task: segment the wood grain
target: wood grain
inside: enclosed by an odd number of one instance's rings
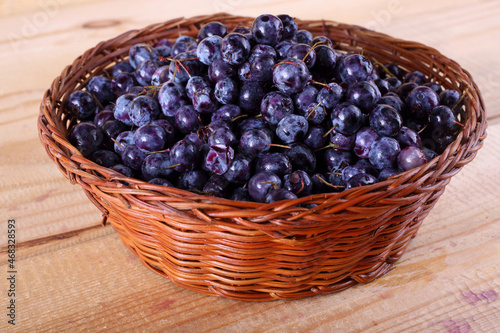
[[[140,3],[130,1],[52,0],[57,6],[53,12],[44,11],[41,4],[49,2],[27,0],[22,2],[4,1],[0,6],[0,60],[2,79],[0,83],[0,158],[0,194],[2,221],[15,218],[18,228],[17,326],[10,327],[1,312],[0,331],[36,332],[99,331],[198,332],[203,331],[230,332],[333,332],[500,332],[500,181],[498,176],[500,129],[500,92],[499,25],[500,8],[497,1],[367,1],[252,1],[228,0],[167,2],[151,1]],[[245,15],[286,12],[298,17],[316,19],[323,17],[347,23],[364,25],[397,37],[418,41],[436,48],[471,72],[482,91],[489,118],[488,139],[475,160],[453,179],[394,270],[382,278],[367,285],[360,285],[338,294],[287,302],[245,303],[200,295],[180,288],[146,269],[122,244],[112,228],[100,226],[101,215],[77,186],[71,186],[48,158],[36,135],[36,119],[41,96],[61,70],[86,49],[129,29],[138,28],[173,17],[212,13],[219,10]],[[0,306],[6,305],[6,228],[2,227],[0,245]],[[31,32],[28,27],[30,22],[36,27]],[[45,12],[49,20],[42,21]]]

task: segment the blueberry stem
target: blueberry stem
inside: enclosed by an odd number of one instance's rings
[[[306,61],[305,60],[309,55],[310,53],[317,45],[325,43],[325,41],[319,41],[317,42],[311,47],[303,58],[302,61]]]
[[[326,88],[327,90],[331,90],[331,87],[327,84],[317,81],[313,80],[309,80],[309,82],[315,84],[320,85]]]
[[[319,102],[308,114],[306,118],[310,118],[315,110],[320,106],[322,102]],[[324,108],[323,107],[323,111],[326,113]]]
[[[328,182],[320,176],[317,173],[316,176],[320,181],[326,185],[335,189],[343,188],[346,186],[337,186],[332,184]]]
[[[316,152],[320,151],[324,149],[331,148],[337,148],[340,146],[337,144],[331,143],[327,145],[317,149],[314,151]]]
[[[372,61],[383,69],[386,74],[391,77],[395,77],[395,75],[389,71],[385,65],[378,61],[374,58],[372,58]]]
[[[269,143],[268,146],[279,147],[287,149],[291,149],[292,147],[284,145],[273,143]]]
[[[176,164],[166,167],[166,169],[169,169],[174,168],[182,165],[179,163],[177,164]]]
[[[126,149],[122,146],[124,145],[122,145],[117,141],[113,138],[110,139],[115,143],[123,150]]]
[[[258,184],[271,184],[274,188],[275,190],[280,188],[279,187],[275,182],[269,181],[271,182],[261,182]]]
[[[146,155],[150,155],[152,154],[159,153],[170,152],[170,149],[168,148],[166,149],[157,151],[147,152]]]
[[[233,122],[239,119],[246,117],[248,117],[248,116],[247,114],[244,114],[237,116],[231,119],[233,120],[230,121],[234,121]]]
[[[323,136],[324,137],[328,136],[337,126],[338,125],[333,125],[335,126],[331,126],[333,127],[329,129]]]
[[[455,108],[462,102],[465,97],[465,96],[468,92],[468,89],[470,88],[466,88],[460,98],[457,102],[451,109],[454,111],[455,111]]]
[[[275,69],[278,65],[283,64],[290,64],[294,65],[299,66],[299,64],[294,62],[288,61],[282,61],[278,63],[273,66],[272,69]]]

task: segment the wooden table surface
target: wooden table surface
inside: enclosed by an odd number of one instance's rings
[[[35,332],[94,331],[195,332],[213,331],[222,332],[500,332],[500,179],[499,175],[500,155],[500,4],[497,0],[345,1],[250,1],[236,0],[184,1],[5,0],[0,3],[0,116],[0,200],[1,204],[0,245],[0,331]],[[471,72],[482,91],[488,114],[488,138],[474,161],[455,176],[392,272],[370,284],[357,286],[340,293],[286,302],[247,303],[201,295],[181,288],[143,267],[137,258],[123,246],[111,226],[101,226],[101,214],[90,202],[78,186],[72,186],[48,158],[38,139],[36,124],[41,97],[52,81],[72,60],[97,43],[129,30],[176,17],[220,12],[254,16],[264,13],[286,13],[305,19],[328,19],[365,26],[404,39],[415,40],[436,48]],[[14,297],[9,296],[7,237],[9,220],[15,220],[16,249]],[[15,299],[15,326],[8,323],[9,301]]]

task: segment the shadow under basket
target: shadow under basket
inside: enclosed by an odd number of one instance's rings
[[[67,133],[77,122],[62,106],[72,91],[83,88],[92,76],[101,74],[117,62],[127,58],[129,49],[133,44],[186,35],[196,36],[200,27],[211,21],[220,21],[230,28],[251,25],[253,18],[217,14],[190,18],[180,18],[125,33],[91,48],[64,69],[44,95],[38,121],[39,137],[49,156],[72,184],[79,184],[120,236],[122,242],[150,269],[180,286],[200,293],[247,301],[287,300],[341,291],[359,283],[368,283],[390,271],[404,252],[411,238],[415,236],[420,225],[445,189],[452,176],[473,159],[486,136],[486,114],[480,92],[467,71],[434,49],[418,43],[398,39],[360,27],[328,21],[297,21],[300,29],[307,29],[315,35],[325,35],[337,42],[336,48],[359,53],[383,63],[394,62],[407,71],[421,71],[431,80],[439,83],[446,88],[458,90],[464,96],[459,112],[464,129],[441,155],[421,167],[400,174],[386,181],[337,193],[320,194],[268,204],[236,201],[201,195],[174,188],[165,187],[126,177],[110,169],[100,166],[85,158],[67,141]],[[303,208],[312,203],[314,208]]]

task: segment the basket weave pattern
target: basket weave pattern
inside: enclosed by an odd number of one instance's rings
[[[319,194],[308,197],[268,204],[234,201],[201,195],[131,179],[87,160],[67,141],[67,132],[77,122],[61,107],[71,92],[84,86],[91,76],[100,74],[115,63],[127,57],[129,48],[136,43],[176,37],[180,34],[196,36],[199,28],[209,21],[219,21],[230,27],[250,25],[253,19],[225,14],[187,18],[182,18],[124,33],[89,50],[64,69],[44,95],[38,120],[39,136],[49,156],[71,183],[80,185],[90,199],[103,213],[104,221],[111,223],[123,242],[148,268],[181,286],[201,293],[248,301],[262,301],[278,299],[293,299],[343,290],[357,283],[368,283],[388,272],[402,255],[424,219],[442,194],[451,177],[474,158],[486,135],[486,114],[481,96],[469,73],[434,49],[418,43],[400,40],[359,27],[328,21],[297,21],[300,29],[307,29],[315,35],[325,35],[339,43],[337,48],[359,52],[382,63],[395,62],[408,71],[419,70],[444,86],[465,93],[460,118],[465,127],[454,142],[438,157],[421,167],[398,175],[387,181],[338,193]],[[313,209],[304,208],[304,204],[317,204]]]

